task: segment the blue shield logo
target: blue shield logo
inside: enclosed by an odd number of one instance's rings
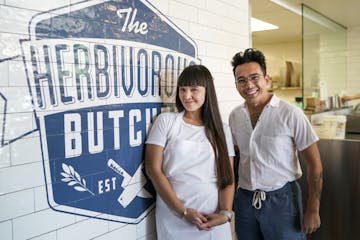
[[[177,77],[183,68],[190,64],[198,63],[196,44],[147,1],[100,1],[94,0],[68,6],[35,15],[29,24],[29,38],[21,41],[24,64],[26,68],[28,83],[41,140],[45,178],[49,205],[54,210],[79,215],[127,223],[138,223],[154,208],[155,192],[143,169],[143,154],[145,137],[153,118],[161,112],[173,107]]]

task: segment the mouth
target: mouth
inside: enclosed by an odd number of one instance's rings
[[[190,106],[195,102],[191,101],[186,101],[182,104],[186,106]]]
[[[253,89],[249,89],[245,91],[245,94],[250,97],[252,97],[256,95],[259,91],[259,89],[257,88],[251,88]]]

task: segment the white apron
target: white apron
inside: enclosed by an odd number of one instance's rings
[[[168,179],[172,185],[179,199],[183,202],[185,207],[195,209],[202,213],[208,214],[216,212],[218,207],[218,192],[214,154],[213,150],[209,142],[196,142],[185,140],[176,139],[169,141],[164,151],[163,169]],[[169,208],[159,195],[157,195],[156,208],[156,223],[158,240],[207,240],[211,239],[218,240],[232,240],[230,224],[228,223],[218,226],[209,231],[199,231],[196,226],[180,216],[175,212]]]

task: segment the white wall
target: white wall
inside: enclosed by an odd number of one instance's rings
[[[347,38],[348,52],[347,57],[348,55],[347,62],[347,80],[345,94],[347,95],[351,95],[360,93],[360,83],[359,79],[360,73],[360,26],[357,27],[349,28]],[[360,100],[355,100],[350,102],[351,105],[355,105],[360,102]]]
[[[292,41],[290,42],[286,42],[267,44],[254,44],[253,47],[263,52],[266,58],[267,68],[267,73],[272,79],[271,85],[272,89],[277,96],[290,103],[296,104],[295,97],[301,97],[302,95],[301,85],[302,59],[301,47],[302,45],[301,41]],[[289,61],[293,63],[294,70],[299,78],[300,83],[300,87],[294,87],[284,88],[285,84],[286,72],[286,61]],[[292,84],[295,84],[295,78]]]
[[[138,224],[131,224],[99,219],[106,218],[106,214],[97,214],[95,218],[78,215],[75,208],[73,214],[56,211],[49,207],[47,196],[42,155],[47,156],[45,148],[40,145],[42,135],[37,127],[32,101],[29,91],[25,69],[19,39],[28,38],[29,21],[38,14],[57,8],[66,6],[80,1],[49,0],[45,1],[27,0],[16,0],[11,1],[0,0],[0,147],[0,235],[2,240],[39,239],[53,240],[68,239],[156,239],[154,232],[154,216],[153,211]],[[224,121],[226,121],[232,108],[242,100],[236,91],[234,86],[230,61],[233,54],[250,46],[248,26],[249,5],[247,0],[200,0],[196,1],[184,0],[155,0],[149,2],[198,44],[198,57],[212,72],[215,80],[219,102]]]
[[[269,44],[258,44],[254,45],[254,48],[258,49],[264,53],[266,58],[268,74],[273,78],[279,80],[279,86],[284,86],[286,70],[286,61],[291,61],[294,65],[294,67],[299,67],[295,70],[301,71],[302,57],[302,45],[301,41],[292,41],[290,42],[285,42]]]
[[[360,74],[360,27],[348,28],[347,35],[347,47],[348,51],[345,54],[347,57],[346,62],[347,69],[345,70],[347,75],[347,80],[337,78],[330,84],[331,88],[328,95],[339,94],[352,95],[360,92],[360,81],[357,79]],[[264,44],[254,45],[254,47],[264,52],[267,58],[268,73],[273,77],[278,78],[284,70],[284,62],[287,60],[293,61],[301,64],[301,42],[283,42],[278,44]],[[320,73],[308,71],[308,75],[305,75],[306,82],[304,87],[311,90],[310,86],[315,84],[314,81],[318,79]],[[313,65],[318,66],[320,60],[315,58],[316,54],[308,54],[309,58],[306,59],[307,69],[311,69]],[[290,90],[285,90],[281,91],[282,97],[287,100],[293,102],[293,93],[294,89]],[[342,70],[344,67],[344,63],[336,65],[335,66],[331,65],[331,72],[336,73],[338,68]],[[319,48],[319,46],[310,46],[311,42],[309,39],[307,42],[308,51],[311,52],[310,47]],[[334,58],[333,62],[336,61],[338,55],[333,52],[329,61]],[[352,100],[349,104],[355,106],[360,100]],[[326,51],[326,46],[324,46],[322,51]],[[318,42],[318,39],[312,42]],[[340,55],[345,53],[341,52]],[[280,95],[279,91],[277,94]]]

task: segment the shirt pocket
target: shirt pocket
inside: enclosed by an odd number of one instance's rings
[[[273,136],[267,136],[265,135],[261,137],[260,153],[262,158],[265,162],[278,165],[281,161],[288,161],[290,156],[292,156],[294,151],[294,147],[291,138],[285,135]]]

